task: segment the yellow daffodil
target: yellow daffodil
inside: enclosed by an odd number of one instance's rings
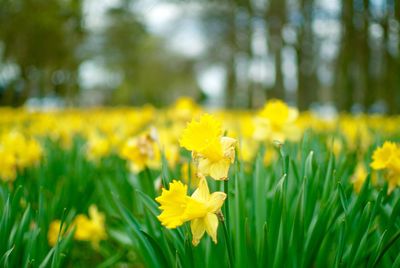
[[[18,131],[11,131],[4,134],[0,137],[0,179],[4,181],[11,181],[15,180],[18,171],[37,164],[40,160],[43,154],[42,146],[34,139],[30,137],[27,137]]]
[[[391,162],[395,160],[395,158],[399,157],[398,149],[395,143],[391,142],[385,142],[382,147],[377,148],[374,152],[372,157],[373,161],[371,164],[371,167],[376,170],[379,170],[387,168],[390,164]]]
[[[137,173],[145,169],[146,167],[159,168],[161,159],[159,150],[157,145],[153,137],[152,138],[149,134],[145,134],[138,137],[129,139],[125,145],[122,149],[121,156],[129,161],[130,167],[133,172]]]
[[[16,160],[15,155],[10,152],[5,150],[4,148],[0,147],[0,160],[1,158],[0,165],[0,180],[4,181],[5,182],[11,182],[15,180],[17,175],[17,171]]]
[[[171,116],[172,118],[176,118],[177,120],[188,121],[195,115],[199,113],[201,110],[199,106],[190,98],[186,97],[180,97],[171,108]]]
[[[232,138],[222,136],[222,132],[221,123],[212,116],[206,114],[201,117],[199,121],[193,120],[187,126],[182,135],[180,142],[181,146],[191,151],[194,159],[198,166],[198,172],[205,176],[210,176],[216,180],[224,180],[228,178],[228,173],[230,165],[234,161],[236,140]]]
[[[226,197],[226,194],[222,192],[215,192],[210,194],[208,186],[205,178],[200,179],[199,186],[188,201],[187,207],[186,207],[184,215],[185,220],[191,220],[192,243],[196,246],[199,243],[205,232],[211,237],[214,243],[217,243],[217,238],[218,220],[217,213],[219,213],[222,206]]]
[[[187,206],[188,199],[187,192],[187,185],[185,185],[179,181],[173,180],[173,182],[169,183],[169,190],[163,188],[161,196],[157,197],[156,200],[161,206],[158,208],[163,211],[158,217],[162,225],[170,229],[175,228],[181,225],[185,222],[183,215]]]
[[[107,138],[101,136],[97,134],[94,134],[89,136],[88,141],[86,148],[86,155],[88,159],[95,162],[109,154],[111,149],[111,145]]]
[[[234,161],[235,157],[235,150],[236,140],[232,138],[226,137],[221,137],[220,142],[216,143],[214,147],[203,155],[204,154],[195,154],[195,161],[198,160],[198,169],[201,174],[205,176],[209,175],[211,178],[218,180],[224,180],[228,179],[228,173],[230,166]]]
[[[59,236],[61,224],[61,221],[59,220],[55,220],[51,222],[49,226],[48,233],[47,238],[48,236],[48,242],[50,246],[54,246],[57,242]],[[61,229],[61,237],[65,230],[65,228],[64,227],[62,231]]]
[[[100,213],[95,205],[91,205],[89,208],[89,218],[85,215],[81,214],[76,217],[73,224],[76,228],[74,235],[74,239],[84,241],[89,241],[92,243],[93,247],[97,248],[100,241],[106,239],[107,235],[105,231],[105,217],[103,213]]]
[[[295,122],[298,116],[298,110],[290,107],[281,100],[269,100],[265,105],[256,118],[255,123],[254,137],[258,140],[267,140],[272,141],[277,140],[282,142],[286,139],[294,140],[299,138],[300,131],[295,124]]]
[[[213,147],[218,143],[222,134],[222,130],[221,123],[215,119],[212,115],[205,114],[201,117],[199,121],[193,120],[190,122],[184,130],[182,136],[180,140],[180,145],[190,151],[193,151],[201,154],[208,151],[212,151]]]
[[[372,158],[373,162],[369,165],[375,170],[384,170],[385,174],[384,178],[388,183],[389,188],[388,190],[390,194],[396,187],[400,186],[400,149],[398,145],[392,142],[386,141],[383,146],[376,149],[373,154]]]
[[[90,241],[93,247],[97,249],[100,241],[106,239],[107,235],[105,229],[105,217],[103,213],[99,212],[95,205],[91,205],[89,208],[89,217],[83,214],[77,215],[67,230],[64,225],[60,235],[61,236],[68,233],[75,227],[74,239],[80,241]],[[54,246],[56,243],[60,232],[60,228],[61,220],[55,220],[49,225],[48,235],[48,239],[49,245]]]
[[[359,193],[366,179],[368,174],[363,163],[359,163],[356,168],[351,180],[351,181],[353,184],[355,192]]]
[[[175,228],[180,226],[187,221],[191,221],[192,243],[196,246],[205,233],[209,234],[214,242],[217,243],[217,237],[218,219],[217,215],[220,211],[226,197],[226,194],[222,192],[215,192],[210,194],[206,180],[204,177],[200,179],[199,186],[191,196],[187,196],[187,186],[178,181],[174,181],[169,184],[169,190],[163,189],[161,196],[157,197],[156,200],[160,205],[159,209],[163,211],[158,217],[162,225],[166,226],[168,228]]]

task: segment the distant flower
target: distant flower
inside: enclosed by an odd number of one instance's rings
[[[160,166],[161,157],[159,149],[155,140],[150,134],[144,134],[137,137],[129,139],[122,148],[121,153],[122,158],[128,160],[130,167],[133,172],[138,173],[148,167],[156,168]]]
[[[111,145],[107,138],[103,137],[98,134],[93,134],[88,137],[88,141],[86,147],[86,156],[92,161],[96,162],[110,153],[111,149]]]
[[[14,181],[17,175],[17,171],[33,166],[38,164],[41,159],[43,154],[43,150],[40,144],[34,139],[30,137],[24,136],[21,132],[17,131],[11,131],[7,132],[0,136],[0,178],[1,180],[10,182]]]
[[[4,181],[5,182],[11,182],[15,180],[17,175],[17,172],[16,159],[13,153],[5,150],[5,149],[0,147],[0,160],[1,158],[0,165],[0,180]]]
[[[372,163],[369,165],[375,170],[381,170],[385,171],[385,179],[388,183],[388,190],[390,194],[396,187],[400,186],[400,149],[398,145],[392,142],[386,141],[382,147],[378,147],[374,152],[372,156]]]
[[[359,193],[368,175],[367,171],[363,163],[359,163],[356,167],[355,171],[352,177],[351,181],[353,184],[355,192]]]
[[[170,109],[171,115],[172,118],[176,118],[178,120],[185,121],[189,121],[194,115],[200,113],[201,109],[191,98],[187,97],[182,97],[178,99]]]
[[[49,245],[54,246],[57,242],[59,236],[62,237],[66,234],[71,232],[75,227],[74,239],[80,241],[90,241],[94,249],[98,249],[100,240],[105,240],[107,236],[105,228],[105,217],[103,213],[99,212],[95,205],[91,205],[89,208],[89,217],[83,214],[77,215],[67,230],[64,225],[60,233],[60,229],[61,221],[57,219],[52,222],[49,227],[48,234],[48,239]]]
[[[61,221],[59,220],[55,220],[50,223],[48,233],[48,241],[50,246],[54,246],[57,242],[59,236],[61,224]],[[65,231],[65,225],[61,231],[60,237]]]
[[[373,162],[371,163],[371,167],[376,170],[379,170],[387,168],[393,164],[393,162],[396,162],[396,158],[400,157],[399,149],[398,149],[396,144],[395,143],[386,141],[383,145],[382,147],[378,147],[374,152],[372,158]]]
[[[281,142],[285,141],[287,138],[292,140],[297,139],[300,135],[300,130],[296,127],[295,122],[298,116],[298,110],[290,107],[285,103],[283,101],[274,99],[267,102],[256,118],[255,123],[254,137],[258,140],[266,140],[273,141],[277,140]]]
[[[89,218],[85,215],[81,214],[76,217],[73,224],[76,228],[74,235],[74,239],[84,241],[90,241],[95,249],[98,247],[100,241],[106,239],[107,235],[105,229],[105,217],[103,213],[99,212],[95,205],[91,205],[89,208]]]

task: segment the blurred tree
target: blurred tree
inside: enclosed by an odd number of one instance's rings
[[[273,88],[267,94],[269,98],[274,98],[285,99],[284,77],[282,67],[282,50],[284,43],[283,44],[282,31],[284,26],[287,21],[287,13],[286,0],[272,0],[268,2],[268,7],[265,13],[265,19],[266,27],[268,30],[268,34],[269,34],[267,39],[269,47],[273,56],[275,69],[275,82]]]
[[[340,41],[340,45],[339,52],[335,68],[335,84],[334,88],[335,92],[335,100],[337,108],[341,111],[348,111],[352,108],[355,84],[354,80],[353,69],[354,64],[353,57],[354,39],[355,31],[353,22],[354,14],[353,0],[342,0],[342,12],[340,18],[342,33]]]
[[[383,57],[384,67],[382,71],[380,82],[385,101],[388,107],[388,112],[392,114],[400,112],[400,78],[400,69],[398,68],[400,65],[400,44],[397,53],[397,61],[396,58],[395,49],[392,45],[392,41],[390,35],[393,30],[390,24],[394,23],[397,15],[397,23],[400,23],[399,17],[399,13],[400,5],[399,1],[393,1],[387,0],[385,8],[383,17],[381,19],[381,23],[383,30]],[[398,38],[400,38],[400,30],[398,30]],[[398,24],[398,28],[400,29],[400,25]],[[398,41],[398,45],[400,42]]]
[[[111,96],[106,102],[110,104],[131,104],[140,105],[149,102],[156,105],[164,105],[170,103],[177,97],[181,95],[196,95],[198,91],[198,87],[194,75],[194,65],[191,60],[183,58],[183,56],[168,50],[164,45],[165,42],[161,39],[153,36],[148,32],[143,24],[130,6],[130,1],[125,1],[118,7],[110,9],[107,14],[107,23],[105,28],[98,34],[101,41],[100,49],[96,52],[103,62],[107,70],[113,73],[118,73],[122,79],[116,89],[111,91]]]
[[[312,27],[313,23],[313,16],[314,0],[300,0],[300,4],[301,20],[298,27],[298,38],[296,46],[297,64],[298,69],[297,74],[298,85],[297,88],[297,104],[300,110],[305,110],[309,108],[312,103],[317,101],[319,85],[316,73],[316,69],[318,63],[316,59],[318,52],[315,42],[315,38]]]
[[[222,66],[225,70],[225,86],[224,84],[225,107],[233,107],[235,103],[238,83],[237,82],[238,77],[236,71],[237,58],[237,53],[239,50],[237,39],[239,34],[236,15],[237,17],[238,11],[236,2],[222,1],[209,1],[201,7],[200,19],[202,30],[209,39],[207,50],[203,58],[197,60],[204,66],[217,64]]]
[[[359,81],[357,89],[358,93],[361,99],[360,103],[363,103],[363,105],[366,110],[370,109],[376,99],[376,83],[373,78],[370,65],[371,61],[371,47],[369,34],[371,13],[370,12],[370,5],[369,0],[363,0],[360,4],[359,19],[360,17],[360,26],[358,27],[357,40],[359,48],[356,52],[359,69],[358,70],[359,77],[358,81]]]
[[[400,114],[400,75],[397,74],[400,74],[400,43],[398,40],[397,42],[397,50],[396,65],[393,72],[395,74],[395,82],[394,86],[393,91],[395,94],[396,108],[395,112]],[[400,38],[400,1],[395,1],[394,4],[394,22],[397,22],[397,37]]]
[[[82,26],[82,2],[78,0],[60,0],[56,1],[36,0],[0,0],[0,40],[4,45],[4,60],[18,65],[20,73],[19,82],[8,88],[6,104],[21,105],[28,97],[35,96],[42,97],[52,93],[71,99],[78,91],[77,76],[78,67],[81,60],[78,49],[85,35]]]

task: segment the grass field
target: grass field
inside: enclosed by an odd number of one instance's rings
[[[400,267],[400,144],[400,117],[342,115],[330,118],[322,118],[310,112],[300,113],[279,101],[271,101],[258,111],[206,111],[188,99],[182,99],[167,109],[156,109],[150,106],[138,108],[110,108],[74,109],[58,111],[34,111],[6,108],[0,109],[0,266],[7,267],[296,267]]]

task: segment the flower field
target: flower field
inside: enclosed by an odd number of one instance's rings
[[[168,108],[158,109],[148,106],[137,108],[102,108],[36,111],[6,108],[0,108],[0,267],[175,267],[400,267],[400,117],[391,117],[341,114],[335,117],[322,117],[310,112],[301,113],[281,101],[271,100],[258,111],[205,110],[189,99],[183,98]]]

